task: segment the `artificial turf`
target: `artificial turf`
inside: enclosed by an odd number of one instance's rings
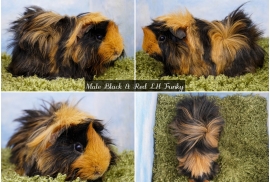
[[[64,182],[66,176],[63,174],[59,173],[57,177],[55,178],[43,176],[38,176],[38,175],[33,177],[21,176],[17,174],[14,170],[15,166],[10,163],[9,160],[10,153],[10,149],[5,148],[1,150],[1,181],[6,182],[60,182]],[[132,151],[125,151],[118,155],[117,165],[112,165],[108,171],[104,174],[103,179],[104,182],[116,182],[114,181],[123,182],[133,182],[134,180],[134,152]],[[76,182],[83,181],[78,178],[77,179],[72,181]]]
[[[249,95],[245,96],[238,94],[222,98],[215,96],[208,96],[209,99],[213,99],[220,108],[220,112],[225,121],[225,126],[220,138],[219,145],[220,156],[218,160],[220,167],[220,171],[213,181],[218,182],[252,182],[257,181],[264,182],[268,182],[269,178],[269,160],[268,151],[269,151],[267,127],[267,120],[268,116],[267,111],[267,102],[265,98],[255,95]],[[154,154],[153,177],[154,182],[168,181],[181,182],[187,182],[187,177],[179,174],[177,169],[178,163],[176,156],[176,141],[171,135],[169,131],[168,125],[172,120],[176,113],[176,103],[188,95],[182,95],[172,96],[164,94],[159,94],[156,111],[156,120],[154,130],[155,150]]]
[[[1,71],[2,75],[1,84],[1,90],[4,91],[85,91],[85,82],[84,78],[77,79],[65,78],[57,78],[53,80],[48,80],[35,76],[25,77],[21,76],[17,77],[13,77],[12,74],[6,71],[6,68],[11,61],[11,56],[3,53],[1,57]],[[120,60],[116,61],[113,67],[109,67],[103,75],[97,76],[94,77],[94,80],[134,80],[134,63],[133,58],[125,58]]]

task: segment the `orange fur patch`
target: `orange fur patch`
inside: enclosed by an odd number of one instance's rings
[[[195,24],[196,22],[192,15],[186,10],[183,14],[182,12],[169,14],[170,15],[161,16],[155,19],[157,21],[165,22],[164,26],[175,31],[179,29],[185,30],[186,36],[183,40],[188,46],[189,48],[182,46],[183,52],[179,58],[179,60],[172,60],[179,63],[179,67],[171,71],[175,74],[190,74],[198,76],[204,75],[207,76],[211,73],[209,73],[210,66],[206,64],[206,63],[203,59],[204,50],[202,46],[201,47],[201,42],[199,38],[198,29]],[[161,55],[162,55],[161,51],[158,44],[157,39],[154,34],[150,29],[144,28],[144,35],[143,50],[150,54],[150,55],[155,53]]]
[[[110,21],[109,22],[107,28],[106,36],[102,42],[98,51],[98,55],[102,57],[103,62],[106,63],[114,60],[120,56],[124,48],[123,39],[119,32],[118,27],[114,22]]]
[[[223,22],[218,21],[214,21],[210,23],[211,28],[208,34],[211,40],[212,50],[211,54],[212,58],[212,60],[216,65],[216,70],[217,74],[221,74],[224,72],[225,68],[230,67],[232,63],[235,58],[237,52],[242,48],[250,49],[248,43],[249,39],[246,36],[236,33],[243,29],[245,29],[247,25],[244,22],[240,21],[235,22],[232,24],[229,19],[224,26]]]
[[[142,27],[144,34],[144,35],[142,47],[143,49],[146,53],[151,55],[152,54],[156,54],[161,55],[162,53],[160,48],[159,47],[157,39],[155,35],[149,28],[145,27],[143,29]]]
[[[109,19],[105,17],[99,13],[89,13],[83,16],[78,18],[76,23],[76,27],[66,44],[67,47],[71,47],[75,44],[77,40],[77,36],[79,35],[81,30],[86,26],[93,24],[96,24],[102,21],[108,20]]]
[[[67,104],[63,104],[61,108],[56,112],[54,113],[53,118],[53,122],[54,123],[49,126],[38,127],[39,129],[33,132],[33,134],[29,137],[27,146],[30,148],[34,148],[38,150],[39,151],[43,151],[54,143],[56,139],[61,133],[62,129],[67,129],[69,126],[78,124],[83,123],[84,120],[88,118],[92,118],[94,117],[90,115],[80,111],[74,107],[68,106]],[[44,120],[45,124],[48,121]]]
[[[182,12],[173,13],[163,16],[158,17],[154,20],[159,21],[166,22],[166,26],[170,27],[171,28],[175,31],[179,29],[179,28],[186,29],[188,27],[194,26],[192,25],[195,24],[195,20],[191,14],[187,9],[184,13]]]
[[[72,165],[72,169],[79,169],[78,174],[79,175],[81,179],[89,179],[94,180],[102,176],[108,168],[110,163],[111,157],[109,148],[106,146],[102,139],[96,132],[93,127],[93,123],[92,122],[89,126],[87,134],[88,142],[84,153],[77,159],[75,161]]]
[[[81,32],[85,27],[90,25],[99,23],[99,22],[108,20],[109,19],[99,13],[89,13],[79,18],[76,17],[76,27],[70,36],[71,37],[67,40],[66,47],[66,53],[64,59],[64,60],[68,61],[69,60],[66,56],[70,55],[74,55],[72,57],[75,62],[78,63],[79,59],[78,58],[80,53],[80,49],[74,45],[77,43],[78,36],[79,37],[82,32]],[[64,65],[69,65],[69,62],[64,62]],[[82,52],[81,54],[83,54]]]
[[[183,167],[185,169],[189,171],[191,171],[191,176],[194,178],[198,178],[198,177],[203,175],[203,173],[209,174],[211,171],[211,162],[216,161],[219,155],[220,154],[213,154],[203,155],[198,152],[199,151],[194,150],[184,157],[182,158],[178,157],[179,165],[179,167]]]
[[[186,33],[186,42],[191,50],[189,51],[197,51],[197,54],[203,54],[203,50],[200,45],[201,45],[201,43],[199,39],[199,36],[197,32],[197,28],[195,25],[196,21],[188,10],[187,9],[184,13],[182,12],[174,13],[156,18],[155,20],[159,21],[163,21],[165,22],[165,26],[172,29],[173,31],[177,31],[179,29],[183,29]]]
[[[174,136],[178,138],[178,144],[180,144],[186,141],[191,142],[194,144],[189,148],[192,149],[195,144],[200,140],[203,140],[205,144],[214,148],[218,147],[219,133],[221,132],[222,128],[219,124],[216,124],[221,121],[221,116],[215,118],[206,125],[200,121],[199,120],[197,124],[188,124],[182,123],[178,125],[173,124],[171,127],[174,132]],[[187,117],[191,120],[195,120],[186,108],[182,107],[177,108],[182,110]]]

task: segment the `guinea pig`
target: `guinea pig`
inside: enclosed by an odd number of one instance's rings
[[[203,76],[224,74],[225,75],[231,77],[242,75],[249,72],[254,73],[258,67],[262,67],[264,62],[264,57],[265,51],[256,43],[262,34],[250,18],[241,8],[244,5],[242,5],[220,21],[208,21],[194,18],[188,10],[184,12],[174,13],[155,18],[150,26],[143,27],[144,37],[142,47],[144,51],[157,60],[162,62],[164,65],[164,75],[188,75]]]
[[[92,80],[94,75],[99,75],[103,73],[108,66],[112,65],[117,58],[124,56],[124,48],[123,39],[119,32],[118,27],[115,23],[99,13],[83,13],[76,16],[62,16],[50,11],[45,11],[39,7],[35,6],[27,7],[23,15],[18,19],[12,23],[10,30],[14,35],[13,40],[8,47],[13,48],[12,55],[12,59],[7,69],[14,76],[31,76],[36,75],[41,78],[52,79],[57,77],[78,78],[84,78],[88,80]]]
[[[56,177],[58,173],[66,174],[66,180],[73,180],[79,177],[83,180],[102,181],[102,176],[108,169],[110,165],[115,164],[117,155],[112,150],[112,140],[104,135],[104,126],[101,121],[86,113],[79,110],[67,102],[61,102],[55,103],[54,101],[48,104],[50,105],[44,103],[41,110],[24,110],[24,115],[14,121],[19,121],[21,125],[7,143],[7,146],[11,148],[11,153],[10,160],[16,167],[15,171],[21,175],[33,176],[36,175]]]
[[[180,173],[187,176],[189,178],[189,182],[209,182],[216,175],[219,170],[218,165],[216,161],[219,156],[218,143],[224,124],[224,120],[221,116],[219,112],[219,107],[212,101],[207,99],[206,96],[190,96],[192,97],[187,97],[178,102],[176,108],[176,115],[172,122],[169,125],[172,135],[177,139],[177,145],[176,149],[177,157],[179,164],[178,168]]]

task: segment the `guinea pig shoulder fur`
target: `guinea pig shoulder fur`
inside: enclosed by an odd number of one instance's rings
[[[177,159],[179,163],[178,168],[180,173],[188,177],[189,182],[208,182],[213,179],[216,174],[218,173],[219,169],[218,165],[216,161],[219,156],[218,143],[224,124],[224,120],[219,112],[219,107],[215,103],[215,102],[209,99],[205,96],[191,96],[180,100],[176,106],[176,115],[172,122],[169,125],[172,135],[176,138],[177,142],[176,149]]]
[[[11,148],[11,153],[10,160],[16,167],[15,171],[21,175],[33,176],[36,175],[56,177],[58,173],[66,174],[66,180],[74,180],[79,176],[82,180],[101,181],[103,174],[108,170],[110,165],[115,164],[117,155],[112,150],[112,140],[104,135],[104,126],[101,121],[86,113],[79,110],[67,102],[50,102],[52,103],[42,105],[43,109],[41,110],[24,110],[24,114],[21,118],[16,119],[21,125],[10,139],[7,146]]]
[[[78,78],[85,78],[92,81],[94,75],[98,75],[103,74],[107,67],[113,64],[116,59],[124,55],[124,48],[123,39],[119,32],[118,27],[113,21],[98,13],[83,13],[76,16],[63,16],[51,11],[46,11],[39,7],[35,6],[27,7],[22,16],[12,23],[10,30],[14,35],[9,47],[13,48],[12,55],[12,59],[7,69],[14,76],[31,76],[36,75],[43,78],[49,79],[53,79],[57,77]]]
[[[182,12],[170,14],[158,17],[148,26],[143,27],[144,37],[142,47],[144,51],[157,60],[162,61],[164,65],[164,75],[188,75],[203,76],[224,74],[224,75],[232,77],[242,75],[249,72],[254,73],[258,67],[263,67],[265,52],[257,43],[262,34],[262,33],[242,9],[242,5],[220,21],[208,21],[194,18],[188,10]]]

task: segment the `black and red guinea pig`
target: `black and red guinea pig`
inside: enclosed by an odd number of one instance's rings
[[[104,126],[101,121],[86,113],[79,110],[67,102],[61,102],[55,103],[53,100],[52,102],[44,103],[41,110],[24,110],[24,115],[15,120],[21,124],[15,133],[6,145],[11,148],[11,153],[10,160],[16,167],[15,171],[21,175],[33,176],[36,175],[56,177],[58,173],[66,174],[66,180],[73,180],[78,177],[83,180],[94,181],[102,181],[103,174],[108,170],[110,165],[115,164],[117,155],[112,150],[112,140],[104,135]]]
[[[36,75],[41,78],[52,79],[57,77],[78,78],[85,78],[92,81],[94,75],[99,75],[103,73],[109,65],[113,65],[114,61],[120,57],[124,56],[124,48],[123,39],[119,32],[118,27],[113,21],[98,13],[83,13],[76,16],[63,16],[51,11],[46,11],[39,7],[35,6],[29,6],[22,16],[12,23],[9,31],[13,33],[13,39],[8,47],[13,48],[12,55],[12,59],[7,69],[14,76],[31,76]]]
[[[264,62],[264,56],[265,52],[257,43],[258,39],[261,37],[262,33],[243,10],[242,9],[243,4],[220,21],[208,21],[196,18],[194,18],[188,10],[182,12],[170,14],[158,17],[153,20],[152,24],[143,28],[144,36],[142,49],[152,57],[160,61],[164,64],[164,75],[188,75],[203,76],[224,74],[224,75],[232,77],[242,75],[249,72],[254,73],[258,67],[262,67]]]
[[[209,99],[205,96],[191,96],[180,100],[176,106],[176,115],[172,122],[171,122],[169,126],[171,130],[172,135],[176,138],[177,142],[176,149],[177,159],[179,163],[178,168],[179,172],[184,175],[188,177],[189,182],[208,182],[213,179],[216,174],[218,173],[219,169],[218,163],[216,162],[219,156],[218,144],[221,133],[223,130],[224,124],[225,122],[220,113],[219,108],[214,101]]]

